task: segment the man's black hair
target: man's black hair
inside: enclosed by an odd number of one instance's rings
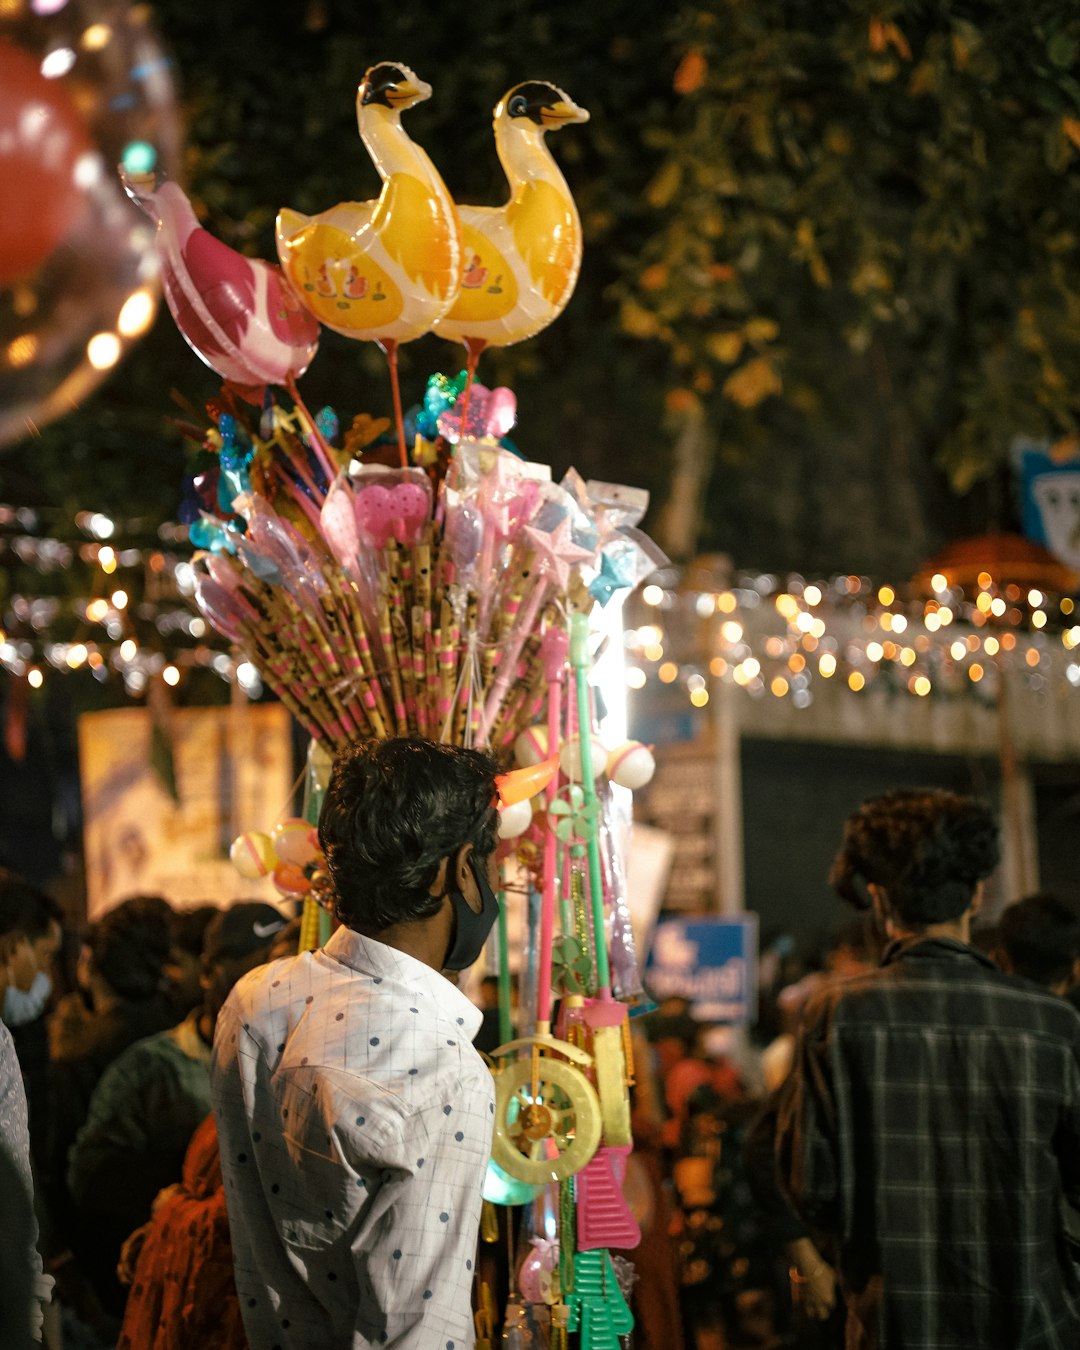
[[[121,902],[93,924],[87,938],[95,968],[117,995],[133,1001],[148,1000],[163,989],[165,967],[170,955],[173,912],[167,901],[157,896],[134,896]]]
[[[319,837],[334,888],[336,910],[340,921],[363,935],[373,936],[393,925],[427,919],[439,911],[443,897],[430,894],[441,861],[471,842],[478,863],[483,863],[496,848],[498,820],[495,804],[497,761],[488,753],[413,737],[356,743],[340,754],[335,762],[319,820]]]
[[[1048,893],[1038,893],[1020,900],[1004,909],[999,922],[998,943],[1014,973],[1049,989],[1071,978],[1075,961],[1080,957],[1080,915],[1062,900]]]
[[[937,789],[895,790],[865,802],[845,824],[842,846],[833,862],[829,880],[840,896],[861,909],[870,905],[862,886],[875,884],[884,890],[890,910],[902,921],[917,928],[958,919],[970,905],[977,884],[992,873],[999,859],[998,828],[990,807],[980,800]]]
[[[53,899],[15,873],[5,868],[0,868],[0,936],[17,932],[33,941],[47,933],[52,923],[63,924],[63,911]]]

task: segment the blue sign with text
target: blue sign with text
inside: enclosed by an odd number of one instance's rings
[[[751,1023],[757,1014],[758,923],[756,914],[748,913],[727,917],[664,918],[657,922],[645,966],[645,985],[657,1003],[668,997],[684,997],[690,1001],[692,1015],[701,1022]]]

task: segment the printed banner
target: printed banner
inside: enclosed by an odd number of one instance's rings
[[[83,804],[88,918],[93,919],[125,897],[137,894],[159,894],[181,908],[207,902],[221,904],[236,898],[280,899],[269,881],[244,881],[229,862],[229,845],[237,833],[247,829],[269,830],[289,810],[288,795],[293,780],[289,714],[280,704],[172,710],[169,716],[174,798],[161,771],[160,739],[156,745],[149,708],[131,707],[87,714],[79,718],[80,778]]]

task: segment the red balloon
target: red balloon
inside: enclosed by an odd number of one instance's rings
[[[31,273],[46,260],[75,224],[84,205],[84,195],[76,181],[75,168],[81,156],[93,149],[87,129],[70,95],[57,80],[42,76],[37,60],[21,48],[0,39],[0,287]]]

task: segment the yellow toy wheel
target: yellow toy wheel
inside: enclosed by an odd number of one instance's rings
[[[540,1055],[536,1066],[530,1057],[506,1066],[496,1077],[496,1113],[492,1157],[509,1176],[536,1185],[563,1180],[582,1169],[595,1154],[601,1139],[601,1108],[594,1088],[578,1069],[564,1061]]]

